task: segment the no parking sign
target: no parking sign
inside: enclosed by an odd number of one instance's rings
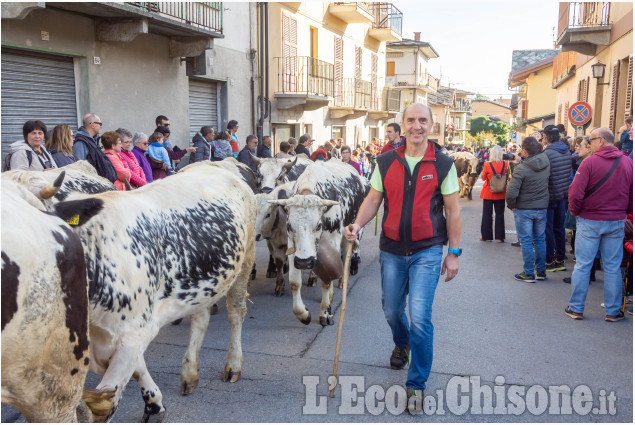
[[[592,117],[592,109],[590,105],[585,102],[580,101],[573,104],[569,109],[568,113],[568,117],[570,121],[573,126],[583,126],[588,123],[589,123]]]
[[[541,137],[541,133],[539,131],[535,131],[530,134],[530,136],[535,138],[538,141],[540,141]]]

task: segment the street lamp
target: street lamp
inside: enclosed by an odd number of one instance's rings
[[[592,73],[594,78],[596,78],[597,84],[598,85],[609,85],[609,83],[601,83],[598,81],[604,77],[605,69],[606,65],[600,62],[597,63],[593,65],[592,66]]]

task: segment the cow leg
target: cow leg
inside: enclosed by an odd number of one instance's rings
[[[153,422],[162,422],[165,416],[166,410],[162,402],[162,394],[159,388],[153,380],[146,366],[143,356],[141,356],[138,361],[133,376],[138,383],[140,387],[145,406],[142,422],[148,422],[151,418]]]
[[[307,282],[307,286],[309,287],[313,287],[317,286],[317,277],[315,273],[311,269]]]
[[[247,261],[233,283],[226,296],[226,302],[228,313],[228,318],[230,325],[230,345],[222,381],[233,383],[239,380],[242,372],[242,347],[241,343],[242,333],[242,325],[247,312],[246,301],[248,295],[246,287],[249,273],[248,265],[249,261]],[[247,258],[254,258],[254,244],[248,249]]]
[[[181,380],[181,395],[187,395],[193,392],[197,387],[199,379],[198,373],[199,369],[199,362],[201,346],[209,324],[210,312],[208,308],[204,308],[191,316],[190,337],[187,350],[182,361]]]
[[[283,270],[286,258],[280,258],[276,255],[275,263],[276,273],[277,271],[276,280],[276,286],[274,292],[274,296],[282,296],[284,293],[285,282],[284,278],[284,274]]]
[[[308,325],[311,321],[311,317],[310,313],[306,308],[302,300],[301,295],[302,278],[301,271],[295,268],[294,261],[295,256],[293,254],[288,256],[289,272],[289,284],[292,291],[293,301],[293,312],[297,319],[301,321],[303,324]]]
[[[331,305],[333,298],[333,286],[331,282],[322,282],[322,296],[320,308],[321,308],[319,321],[322,326],[333,325],[334,323],[333,315],[331,311]]]
[[[269,262],[266,275],[267,278],[275,278],[277,274],[276,266],[273,255],[272,256],[273,250],[273,248],[270,241],[268,239],[267,244],[270,254],[269,258]]]
[[[255,261],[254,263],[251,271],[250,280],[252,281],[256,279],[256,270]]]
[[[467,196],[468,200],[472,200],[472,187],[469,187],[467,191]]]

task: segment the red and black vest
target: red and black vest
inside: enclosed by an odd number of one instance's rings
[[[384,212],[380,242],[380,249],[396,255],[411,255],[419,251],[437,245],[442,245],[448,242],[446,223],[443,211],[444,205],[440,187],[454,163],[452,159],[440,152],[438,145],[429,141],[425,157],[415,166],[412,175],[405,158],[405,145],[377,157],[377,161],[384,191]]]

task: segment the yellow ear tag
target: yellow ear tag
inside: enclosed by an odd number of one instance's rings
[[[76,214],[65,221],[70,225],[78,225],[79,223],[79,216],[80,215]]]

